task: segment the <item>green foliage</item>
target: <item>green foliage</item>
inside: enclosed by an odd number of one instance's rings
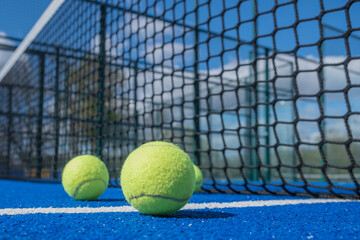
[[[123,118],[121,112],[115,110],[116,100],[115,95],[118,90],[117,87],[122,87],[117,83],[122,82],[122,75],[118,70],[114,71],[108,64],[105,69],[105,74],[103,80],[100,74],[100,65],[98,61],[88,61],[84,60],[73,65],[69,66],[68,73],[69,72],[65,85],[66,89],[65,93],[67,93],[65,99],[66,103],[66,115],[71,118],[70,127],[70,135],[79,135],[86,138],[86,141],[90,140],[91,148],[96,150],[97,144],[97,138],[100,137],[106,139],[104,136],[112,135],[115,131],[115,126],[114,122],[119,121]],[[77,139],[73,139],[72,149],[74,153],[80,147]],[[98,128],[102,127],[102,136],[98,136]]]

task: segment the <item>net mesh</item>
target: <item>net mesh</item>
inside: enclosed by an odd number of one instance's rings
[[[360,198],[360,162],[360,69],[360,1],[255,0],[251,1],[195,0],[140,0],[136,1],[98,0],[71,0],[64,3],[40,32],[2,80],[0,87],[0,177],[5,178],[32,179],[59,181],[65,163],[78,154],[91,154],[99,156],[109,168],[112,186],[119,186],[119,176],[122,164],[130,152],[146,141],[161,140],[171,141],[181,146],[201,169],[205,178],[203,190],[210,192],[263,193]]]

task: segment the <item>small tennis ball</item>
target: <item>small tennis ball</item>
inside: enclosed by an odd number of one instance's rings
[[[94,156],[88,155],[82,155],[74,158],[67,163],[63,171],[62,176],[62,184],[67,194],[77,200],[96,200],[106,189],[108,185],[109,180],[109,176],[108,171],[105,164],[101,160]]]
[[[153,141],[145,144],[134,150],[127,158],[121,171],[121,183],[122,189],[127,201],[135,208],[143,214],[156,215],[169,215],[175,212],[184,206],[191,199],[195,184],[195,174],[193,165],[188,155],[177,146],[171,143],[159,141]]]
[[[195,174],[196,178],[194,193],[200,190],[203,183],[203,176],[201,171],[198,166],[194,165]]]

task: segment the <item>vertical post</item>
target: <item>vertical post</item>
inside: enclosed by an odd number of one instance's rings
[[[250,67],[250,82],[252,82],[250,88],[249,101],[251,106],[254,104],[256,105],[253,107],[249,107],[249,129],[250,143],[251,149],[249,150],[250,152],[250,163],[252,167],[256,166],[258,165],[256,151],[257,153],[257,148],[253,149],[254,146],[257,145],[257,138],[256,140],[257,132],[257,126],[254,127],[254,130],[255,134],[253,135],[251,130],[253,129],[251,127],[253,123],[255,124],[257,123],[253,121],[257,116],[257,64],[256,57],[255,53],[257,50],[256,44],[255,47],[255,52],[251,52],[249,54],[249,60],[253,60],[253,64]],[[255,169],[251,169],[250,175],[250,179],[254,181],[258,181],[258,171]],[[255,97],[255,99],[252,98],[251,93],[253,90]],[[254,111],[251,110],[254,109]],[[254,76],[253,74],[254,71]]]
[[[265,164],[268,165],[270,164],[270,147],[269,149],[270,141],[270,130],[269,126],[270,122],[270,118],[269,113],[270,115],[269,106],[269,82],[268,84],[269,78],[269,63],[268,59],[269,55],[269,49],[265,48],[265,60],[266,58],[265,67],[265,82],[266,80],[265,87],[265,104],[266,102],[265,108],[265,112],[266,136],[265,141],[266,139],[265,158]],[[265,181],[269,181],[271,177],[270,172],[270,168],[267,168],[265,174]]]
[[[103,133],[103,125],[104,91],[105,71],[106,51],[106,45],[105,47],[106,41],[106,6],[105,4],[101,4],[100,11],[101,11],[100,22],[100,41],[99,64],[99,68],[98,72],[99,76],[98,83],[99,87],[98,92],[98,109],[97,144],[97,155],[101,160],[102,158],[102,149],[103,145],[102,141]]]
[[[36,137],[36,176],[37,178],[41,178],[41,174],[43,161],[42,154],[42,135],[43,115],[43,111],[44,93],[44,89],[45,67],[45,55],[40,53],[39,58],[39,90],[38,109]]]
[[[323,68],[321,68],[320,77],[320,91],[321,91],[325,89],[325,82]],[[324,140],[326,139],[326,127],[324,119],[324,117],[325,113],[321,117],[323,118],[321,121],[320,126],[321,129],[319,130],[323,132]],[[320,98],[320,102],[322,106],[320,106],[323,110],[322,112],[324,113],[325,112],[325,97],[323,92],[322,91]],[[320,50],[321,54],[321,61],[322,61],[324,54],[325,50],[324,48],[324,44],[321,44]],[[321,150],[323,151],[325,158],[326,156],[326,146],[322,143]],[[322,171],[321,180],[321,182],[325,182],[325,175],[324,171]],[[322,153],[320,156],[320,161],[324,167],[324,160],[327,161],[325,160],[327,159],[322,159]]]
[[[194,37],[194,41],[195,45],[194,50],[194,81],[195,103],[195,147],[196,145],[195,154],[198,166],[199,165],[201,165],[201,144],[200,119],[199,121],[200,113],[200,88],[199,84],[198,63],[198,37],[199,39],[198,33],[199,35],[198,26],[198,5],[197,0],[195,0],[195,18]]]
[[[252,0],[253,14],[254,27],[253,30],[253,39],[252,44],[254,48],[253,55],[253,61],[252,65],[254,72],[254,76],[253,89],[255,97],[254,102],[255,103],[254,110],[255,118],[258,118],[258,107],[257,103],[258,99],[257,85],[258,81],[257,68],[257,53],[258,55],[257,48],[257,26],[256,17],[257,9],[256,0]],[[259,170],[258,158],[256,153],[258,153],[258,139],[256,139],[256,137],[259,137],[258,134],[257,119],[255,119],[255,125],[254,129],[255,135],[255,138],[253,138],[252,139],[252,144],[255,148],[255,153],[252,158],[253,160],[253,166],[257,166],[257,169],[253,169],[252,174],[252,180],[256,181],[258,180]]]
[[[64,114],[64,125],[67,126],[68,126],[68,121],[69,121],[68,117],[69,105],[69,90],[70,86],[69,81],[69,71],[70,65],[68,60],[66,59],[64,63],[64,78],[64,97],[65,101]],[[64,141],[65,141],[64,145],[69,145],[69,141],[71,145],[71,140],[69,140],[68,132],[68,128],[66,126],[64,129],[65,134],[65,138]],[[72,152],[72,148],[70,146],[70,154],[75,154]]]
[[[138,67],[137,62],[135,62],[134,71],[135,72],[134,75],[134,109],[133,113],[134,121],[134,132],[135,138],[134,147],[138,146],[137,145],[138,137],[137,127],[138,129],[138,124],[137,107],[137,92],[138,80],[137,82],[138,74]]]
[[[56,180],[58,177],[58,168],[59,140],[59,131],[60,127],[59,118],[59,110],[60,112],[59,105],[59,57],[59,48],[57,48],[56,51],[56,57],[55,76],[55,110],[54,114],[55,120],[55,147],[54,151],[55,153],[54,157],[53,176]]]
[[[251,128],[250,130],[251,122],[251,107],[250,109],[251,101],[251,90],[246,86],[245,88],[245,97],[248,103],[247,113],[245,117],[246,117],[246,127],[247,127],[245,135],[245,143],[246,149],[245,147],[246,155],[245,164],[249,163],[252,164],[251,155],[252,150],[248,148],[251,146]],[[249,75],[249,76],[246,80],[246,85],[251,81],[251,75]],[[248,172],[246,168],[246,179],[248,175]],[[249,176],[251,180],[251,175]],[[251,174],[251,170],[250,173]]]
[[[251,82],[253,81],[252,66],[249,66],[249,78],[248,83],[249,87],[247,89],[246,87],[247,100],[249,104],[248,105],[247,124],[248,129],[247,133],[248,141],[247,146],[249,147],[248,152],[248,161],[251,166],[253,165],[253,158],[252,149],[251,149],[253,141],[252,140],[252,133],[251,128],[253,120],[252,111],[252,107],[251,109],[252,103],[252,99],[251,92],[252,94],[252,89],[250,86]],[[249,177],[252,181],[253,177],[253,172],[251,168],[250,171],[250,175]],[[249,62],[252,58],[252,54],[250,51],[249,56]]]
[[[326,139],[326,127],[324,119],[322,119],[320,126],[321,130],[319,130],[323,132],[324,139]],[[325,112],[325,98],[323,93],[320,97],[320,101],[322,106]],[[326,157],[326,146],[323,144],[321,147],[325,157]],[[321,72],[321,80],[323,83],[324,85],[324,79],[323,72]],[[325,177],[323,173],[320,181],[325,182]],[[324,160],[323,160],[320,155],[320,161],[324,166]]]
[[[296,152],[294,148],[292,159],[293,163],[292,161],[293,166],[294,166],[292,171],[293,177],[293,181],[295,181],[297,180],[296,175],[296,167],[295,169],[296,163]],[[291,64],[290,67],[291,74],[293,75],[292,79],[291,90],[290,88],[291,93],[291,97],[293,97],[294,93],[294,86],[295,82],[294,71],[293,63],[289,63]],[[295,130],[295,123],[293,120],[293,125],[294,129],[292,133],[293,143],[294,146],[296,141]],[[290,113],[292,118],[294,117],[294,113],[295,105],[293,105],[293,107],[291,109],[291,113]]]
[[[13,123],[12,116],[12,101],[13,87],[10,85],[9,84],[8,91],[8,123],[7,142],[7,160],[6,171],[6,175],[9,176],[10,174],[11,152],[11,148],[12,134],[12,121]]]

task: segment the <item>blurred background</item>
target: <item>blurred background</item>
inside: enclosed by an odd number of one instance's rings
[[[113,186],[119,186],[119,171],[128,153],[144,142],[154,140],[168,140],[180,145],[201,168],[206,179],[204,189],[222,191],[269,191],[267,185],[286,192],[290,186],[306,192],[312,187],[332,193],[337,188],[359,193],[360,160],[360,84],[360,3],[355,1],[288,1],[257,0],[239,1],[171,0],[155,1],[77,0],[64,3],[0,81],[0,119],[1,125],[0,174],[5,177],[58,180],[65,163],[74,156],[87,153],[97,155],[109,166]],[[51,2],[43,0],[25,1],[0,1],[0,69]]]

